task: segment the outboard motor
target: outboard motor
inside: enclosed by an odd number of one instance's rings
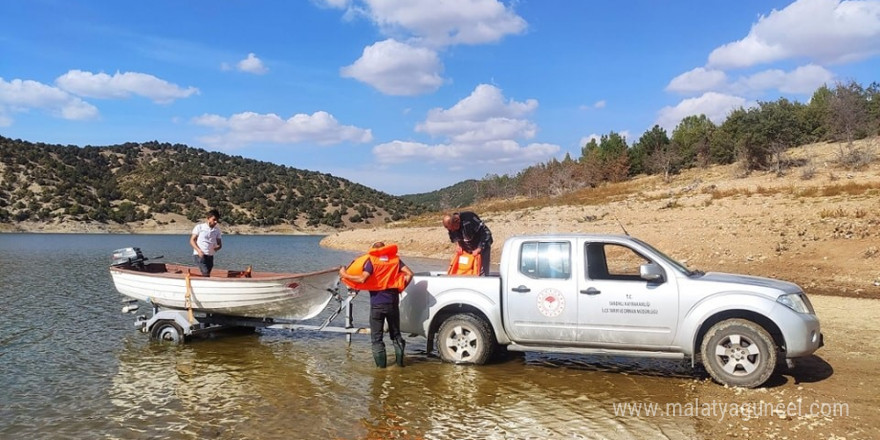
[[[147,259],[138,247],[130,247],[114,250],[111,256],[111,266],[122,266],[127,265],[139,270],[144,270],[144,263]]]

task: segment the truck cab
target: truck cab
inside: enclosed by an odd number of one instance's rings
[[[514,260],[505,262],[502,256],[503,284],[507,285],[503,291],[507,306],[504,315],[506,330],[510,338],[520,344],[539,344],[606,345],[610,347],[625,347],[630,346],[667,348],[672,344],[678,320],[677,278],[666,273],[681,270],[676,267],[665,267],[651,259],[631,241],[623,242],[610,237],[600,240],[584,237],[547,237],[511,240],[505,248],[506,254]],[[641,277],[642,266],[653,270],[653,279],[647,280]]]

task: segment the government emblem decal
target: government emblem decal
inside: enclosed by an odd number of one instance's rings
[[[560,291],[552,288],[548,288],[541,291],[537,296],[537,308],[541,314],[547,317],[557,317],[562,313],[565,307],[565,302],[564,297]]]

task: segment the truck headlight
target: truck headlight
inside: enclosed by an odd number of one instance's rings
[[[799,313],[813,314],[814,312],[810,303],[802,294],[787,294],[783,295],[780,295],[776,301]]]

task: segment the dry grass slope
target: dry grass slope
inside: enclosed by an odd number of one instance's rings
[[[493,261],[498,262],[501,241],[512,235],[555,232],[622,233],[624,227],[630,234],[648,241],[694,269],[735,272],[786,279],[798,283],[809,292],[830,295],[879,298],[880,294],[880,229],[880,163],[873,161],[856,169],[842,164],[841,158],[853,150],[838,144],[819,143],[804,146],[788,151],[789,163],[797,164],[783,172],[743,172],[738,164],[686,171],[667,182],[656,176],[641,176],[626,182],[605,185],[554,198],[501,200],[488,201],[472,207],[491,228],[496,244],[493,249]],[[360,251],[377,239],[400,243],[402,254],[447,259],[453,250],[439,221],[439,214],[432,214],[378,228],[342,231],[326,237],[322,245]],[[880,150],[880,137],[858,141],[853,148],[861,155],[874,158]]]

